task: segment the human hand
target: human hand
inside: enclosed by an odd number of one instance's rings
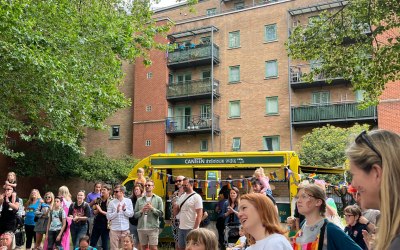
[[[125,202],[122,206],[122,210],[125,210],[126,209],[126,205]]]
[[[366,244],[369,250],[370,248],[371,250],[371,247],[375,239],[375,234],[371,234],[366,230],[362,230],[363,239]]]
[[[121,206],[122,205],[118,204],[117,209],[117,213],[121,210]]]
[[[359,219],[359,223],[363,224],[367,224],[369,222],[367,218],[363,216],[362,215]]]

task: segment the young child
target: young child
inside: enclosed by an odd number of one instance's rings
[[[144,176],[144,170],[143,168],[139,168],[137,171],[137,179],[135,181],[135,185],[139,183],[142,184],[143,188],[146,182],[146,178]]]
[[[15,172],[9,172],[7,176],[7,180],[5,181],[5,185],[8,185],[12,187],[13,189],[12,198],[11,202],[14,203],[16,202],[16,192],[17,180]]]
[[[243,226],[240,226],[239,233],[240,237],[233,247],[232,248],[228,248],[225,250],[240,250],[245,249],[247,245],[247,241],[244,230],[242,227]]]
[[[288,216],[286,223],[287,223],[288,231],[288,237],[291,238],[295,236],[296,234],[296,226],[295,221],[296,223],[296,218],[294,216],[290,216],[289,218]]]
[[[254,174],[255,178],[259,180],[263,187],[261,191],[261,193],[265,193],[271,196],[272,196],[272,192],[271,188],[269,184],[269,178],[265,175],[264,170],[263,168],[259,168],[255,170]]]
[[[62,198],[60,197],[55,197],[53,207],[51,211],[50,210],[50,214],[47,227],[47,234],[46,232],[48,243],[47,248],[48,250],[52,250],[54,245],[58,246],[56,247],[61,247],[61,241],[64,230],[65,232],[66,224],[66,216],[65,212],[61,206]]]

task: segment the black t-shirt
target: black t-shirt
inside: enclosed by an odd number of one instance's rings
[[[137,226],[138,224],[138,218],[136,218],[133,216],[129,218],[129,222],[133,225]],[[136,205],[137,198],[135,199],[134,199],[133,195],[130,199],[131,199],[133,207],[133,209],[135,209],[135,205]]]
[[[8,202],[7,204],[4,199],[2,206],[2,210],[0,214],[0,234],[5,233],[3,232],[10,231],[15,232],[16,228],[16,221],[17,213],[18,209],[11,209]],[[20,200],[18,199],[20,198],[16,197],[16,201]],[[11,200],[11,196],[9,199]]]
[[[368,249],[364,241],[362,233],[362,230],[367,230],[367,228],[366,224],[362,224],[357,222],[354,226],[346,226],[344,230],[346,234],[347,234],[364,250]]]
[[[90,208],[88,204],[89,203],[83,202],[79,207],[77,203],[78,202],[75,202],[71,204],[69,208],[68,216],[72,215],[73,216],[87,217],[88,219],[90,216]],[[87,223],[87,221],[80,221],[78,222],[73,222],[71,223],[76,224],[83,225]]]
[[[108,223],[106,215],[103,214],[99,212],[96,216],[95,214],[94,223],[94,227],[99,228],[106,228]],[[106,212],[107,210],[107,205],[108,201],[106,200],[107,201],[102,201],[100,205],[101,209]]]

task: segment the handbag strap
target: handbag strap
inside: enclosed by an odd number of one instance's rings
[[[324,241],[325,231],[327,230],[325,230],[328,223],[328,220],[326,219],[324,219],[324,223],[320,230],[319,240],[318,245],[318,250],[322,250]]]
[[[185,202],[191,197],[197,193],[194,192],[188,196],[180,205],[179,208],[181,209]]]

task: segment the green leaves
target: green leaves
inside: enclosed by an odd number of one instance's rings
[[[340,76],[351,81],[354,90],[365,90],[364,106],[377,104],[384,88],[386,83],[396,80],[400,80],[400,40],[398,31],[400,24],[399,20],[400,6],[399,1],[352,0],[345,7],[320,13],[320,18],[313,20],[313,24],[306,27],[298,27],[293,30],[286,45],[290,58],[302,60],[320,60],[322,63],[320,68],[315,70],[309,74],[307,80],[309,81],[322,72],[328,72],[331,77]]]
[[[147,62],[149,61],[148,52],[155,48],[163,49],[165,47],[154,40],[157,35],[163,35],[170,27],[157,25],[153,19],[149,1],[134,1],[133,6],[127,6],[123,0],[110,1],[106,0],[61,0],[55,1],[9,0],[0,0],[0,101],[0,153],[14,157],[18,156],[6,145],[7,137],[10,131],[17,132],[22,140],[38,140],[44,142],[56,142],[70,147],[77,152],[81,151],[79,143],[86,128],[103,128],[103,121],[117,110],[128,106],[130,103],[118,89],[123,82],[124,77],[121,66],[121,59],[133,62],[140,56]]]

